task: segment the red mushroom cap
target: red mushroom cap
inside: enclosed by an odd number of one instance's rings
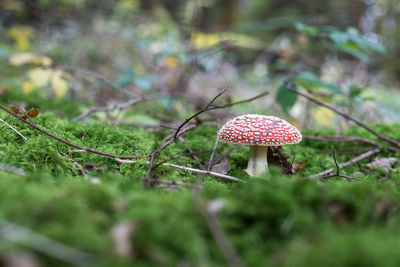
[[[253,114],[249,114],[236,117],[226,123],[219,131],[219,137],[221,141],[229,143],[238,144],[268,146],[280,146],[288,144],[294,144],[299,143],[302,139],[302,135],[298,129],[286,121],[276,117]]]

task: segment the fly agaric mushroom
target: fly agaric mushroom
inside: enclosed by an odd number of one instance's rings
[[[220,130],[218,135],[220,140],[227,143],[250,145],[250,157],[246,171],[250,176],[254,176],[264,172],[268,171],[267,152],[267,146],[280,146],[288,144],[294,144],[298,143],[302,140],[302,136],[299,130],[289,123],[279,118],[272,116],[268,116],[253,114],[249,114],[236,117],[226,123]]]

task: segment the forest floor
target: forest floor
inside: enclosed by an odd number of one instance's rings
[[[128,266],[201,266],[281,266],[394,266],[400,261],[399,245],[400,166],[386,166],[370,167],[366,165],[378,155],[373,155],[339,170],[341,174],[352,178],[332,177],[323,180],[310,176],[335,166],[332,149],[336,152],[337,164],[344,163],[373,148],[370,144],[354,142],[330,142],[304,139],[300,144],[283,147],[283,151],[296,166],[294,175],[284,175],[280,166],[272,166],[270,173],[252,179],[244,172],[248,159],[249,148],[222,143],[218,144],[214,158],[223,162],[214,171],[238,178],[240,182],[161,165],[151,171],[150,189],[146,188],[144,178],[149,167],[148,158],[139,158],[127,163],[118,162],[114,159],[83,151],[55,140],[5,112],[0,112],[0,118],[9,124],[0,123],[0,230],[3,262],[8,264],[22,257],[47,266],[75,265]],[[39,128],[73,144],[109,154],[143,156],[149,154],[162,145],[174,134],[174,130],[164,128],[123,125],[114,126],[100,119],[71,122],[72,118],[87,110],[88,105],[70,101],[44,101],[32,94],[26,101],[31,106],[40,107],[42,112],[32,120]],[[163,161],[185,167],[201,169],[208,164],[215,143],[217,126],[204,124],[199,125],[158,153],[155,162]],[[361,127],[352,125],[341,136],[355,136],[375,140],[380,147],[379,158],[400,157],[400,152],[391,151],[386,144]],[[388,125],[369,125],[375,130],[393,139],[399,138],[400,124]],[[333,136],[335,131],[318,129],[302,132],[306,136]],[[1,101],[5,106],[17,99],[9,92]],[[130,117],[150,107],[146,104],[129,111]],[[343,152],[358,151],[358,154]]]

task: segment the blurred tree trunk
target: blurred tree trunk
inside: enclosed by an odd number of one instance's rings
[[[154,9],[157,5],[157,0],[140,0],[140,8],[146,11],[150,12],[154,10]]]
[[[238,0],[224,0],[220,1],[220,6],[222,14],[222,18],[220,24],[221,28],[226,29],[228,29],[232,27],[236,22],[238,15],[238,11],[239,9],[238,4]]]
[[[27,22],[32,23],[38,23],[41,19],[41,12],[39,2],[39,0],[25,0],[23,1],[25,8],[26,16],[25,18]]]

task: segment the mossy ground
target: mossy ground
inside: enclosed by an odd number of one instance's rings
[[[141,179],[149,166],[139,160],[138,164],[120,164],[112,160],[88,153],[74,153],[73,158],[82,165],[91,164],[96,166],[88,176],[100,178],[101,184],[95,184],[83,176],[69,159],[61,155],[61,151],[68,153],[72,148],[60,143],[17,121],[4,113],[0,113],[0,117],[18,129],[28,140],[24,140],[4,125],[0,124],[0,162],[24,169],[26,177],[0,171],[0,218],[25,226],[43,235],[94,255],[101,266],[210,266],[222,266],[226,264],[211,235],[204,219],[195,209],[189,184],[194,182],[195,174],[160,166],[153,175],[166,180],[184,179],[190,183],[173,190],[162,188],[145,190]],[[398,204],[400,200],[400,167],[394,168],[389,179],[378,181],[387,174],[381,169],[366,168],[367,159],[342,170],[343,174],[356,175],[361,179],[348,182],[340,178],[333,178],[325,182],[309,179],[309,175],[333,166],[332,157],[326,153],[332,148],[326,142],[304,141],[298,145],[285,147],[284,151],[297,160],[306,161],[306,166],[294,176],[284,176],[275,168],[269,176],[250,179],[243,171],[247,163],[248,148],[239,149],[230,155],[229,160],[232,167],[229,173],[249,183],[237,183],[206,176],[200,193],[204,201],[223,199],[225,204],[217,215],[228,237],[247,266],[393,266],[400,261],[398,250],[400,239]],[[164,129],[152,130],[129,126],[119,126],[119,133],[111,126],[101,122],[71,122],[67,119],[76,115],[76,102],[59,109],[68,118],[46,111],[35,118],[35,123],[44,129],[75,144],[95,148],[100,151],[120,155],[149,154],[172,132]],[[193,151],[212,149],[215,139],[216,127],[200,126],[185,136],[185,143],[177,142],[161,153],[158,161]],[[136,226],[131,238],[134,253],[127,260],[116,255],[110,229],[119,223],[129,221]],[[373,125],[374,129],[399,139],[400,125]],[[42,263],[49,266],[59,266],[66,263],[37,252]],[[183,156],[171,162],[178,164],[198,168],[198,162],[192,158]],[[368,132],[354,126],[343,134],[374,138]],[[16,243],[0,241],[2,248],[11,251],[29,249]],[[339,151],[364,148],[359,144],[337,144],[331,144]],[[219,143],[218,155],[232,146]],[[327,130],[305,132],[305,134],[333,134]],[[350,159],[351,155],[337,156],[340,163]],[[198,156],[203,163],[208,162],[209,153]],[[46,103],[42,110],[50,110],[55,103]],[[399,156],[384,149],[382,155]]]

